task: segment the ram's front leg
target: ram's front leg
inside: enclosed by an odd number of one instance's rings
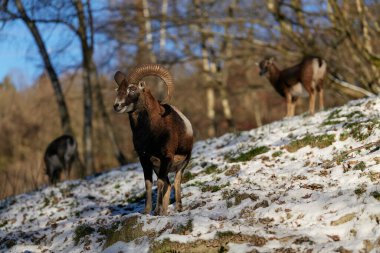
[[[175,193],[176,209],[179,212],[183,211],[182,210],[181,190],[181,185],[183,170],[185,169],[186,165],[184,166],[176,172],[174,184]]]
[[[146,197],[144,214],[150,214],[150,213],[152,209],[152,180],[153,170],[152,165],[148,159],[140,159],[140,161],[142,165],[144,173],[145,184],[146,192]]]
[[[157,185],[157,202],[155,210],[155,214],[158,215],[167,215],[168,213],[168,207],[170,199],[171,185],[167,176],[164,178],[158,178]]]
[[[170,156],[166,158],[161,160],[160,169],[158,174],[157,187],[157,201],[155,210],[155,214],[158,215],[167,215],[167,212],[170,199],[171,185],[168,176],[169,168],[172,166],[173,162],[173,156]]]
[[[296,102],[297,104],[298,97],[292,97],[291,108],[291,114],[290,112],[291,116],[293,116],[295,115]]]

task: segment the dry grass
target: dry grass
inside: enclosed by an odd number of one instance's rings
[[[45,174],[45,166],[43,162],[43,155],[46,147],[53,139],[62,134],[55,98],[49,80],[42,76],[34,86],[18,91],[12,89],[2,90],[0,94],[0,183],[0,199],[34,189],[47,183],[47,178]],[[82,105],[80,80],[75,79],[67,79],[63,88],[71,117],[71,121],[78,144],[80,154],[82,147]],[[119,163],[114,159],[112,150],[101,120],[95,107],[94,113],[94,154],[97,172],[102,170],[99,168],[108,168],[117,167]],[[128,133],[118,136],[122,150],[128,150],[127,155],[130,159],[135,157],[128,131],[123,131]],[[128,128],[128,117],[115,118],[115,128],[121,127]],[[108,103],[113,103],[113,98],[105,96]],[[73,179],[79,173],[73,171]],[[112,108],[109,108],[110,113]]]

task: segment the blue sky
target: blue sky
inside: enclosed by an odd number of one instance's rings
[[[2,81],[6,75],[10,75],[16,87],[21,89],[32,84],[35,80],[44,70],[42,60],[33,38],[29,31],[23,23],[19,21],[12,24],[7,25],[0,30],[0,53],[2,60],[0,67],[0,81]],[[78,46],[78,39],[67,29],[62,26],[51,27],[40,25],[39,29],[45,42],[53,64],[59,74],[64,71],[80,62],[81,58],[81,53]],[[60,51],[64,46],[66,50]]]
[[[39,55],[36,55],[36,50],[30,35],[23,23],[17,22],[17,24],[7,25],[0,31],[0,53],[1,57],[0,72],[0,81],[2,81],[6,75],[11,75],[13,80],[19,89],[26,85],[30,85],[36,77],[40,74],[42,70],[38,65],[40,64]]]
[[[1,58],[0,69],[0,83],[6,75],[10,75],[16,87],[21,89],[30,85],[43,73],[44,69],[42,60],[40,54],[32,36],[24,23],[20,21],[16,21],[8,24],[0,28],[0,54]],[[77,67],[81,62],[82,57],[80,43],[77,37],[66,27],[62,25],[42,24],[38,24],[38,27],[45,43],[52,62],[59,75],[66,71]],[[100,42],[100,44],[95,44],[95,59],[100,58],[104,58],[104,54],[108,54],[109,43],[104,43]],[[102,10],[108,1],[93,1],[92,4],[93,15],[96,19],[100,9]],[[97,34],[94,39],[99,42],[100,37]]]

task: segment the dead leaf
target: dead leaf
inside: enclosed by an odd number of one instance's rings
[[[327,235],[328,237],[334,241],[340,241],[340,237],[337,235]]]
[[[333,226],[336,226],[346,223],[350,221],[354,218],[355,218],[356,214],[357,213],[349,213],[351,214],[347,214],[341,217],[337,220],[331,222],[332,227]]]

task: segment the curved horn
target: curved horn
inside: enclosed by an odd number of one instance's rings
[[[174,83],[173,78],[169,71],[165,68],[162,66],[158,64],[145,64],[138,66],[131,70],[127,77],[127,83],[138,83],[143,77],[150,76],[156,76],[162,79],[166,85],[167,87],[167,97],[163,100],[167,102],[171,99],[171,98],[174,88]]]

